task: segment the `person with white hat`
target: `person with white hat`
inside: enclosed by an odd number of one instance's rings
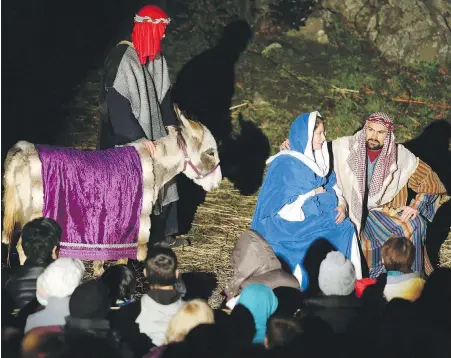
[[[38,277],[36,295],[38,302],[46,308],[29,316],[26,323],[25,329],[25,333],[36,327],[63,325],[65,324],[65,317],[69,315],[69,300],[76,287],[80,284],[85,270],[84,265],[80,259],[64,258],[58,259],[49,265],[42,274]]]
[[[345,333],[350,323],[359,317],[362,312],[362,302],[356,297],[355,293],[356,273],[353,263],[348,259],[339,251],[331,251],[321,263],[318,278],[318,284],[322,295],[307,298],[304,302],[305,306],[302,312],[307,316],[316,317],[325,321],[332,329],[335,333],[340,334]]]

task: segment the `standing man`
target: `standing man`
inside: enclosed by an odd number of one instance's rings
[[[177,119],[169,96],[170,82],[166,61],[161,52],[161,41],[164,37],[166,28],[170,21],[166,13],[159,7],[152,5],[146,5],[138,12],[134,19],[134,26],[130,41],[122,41],[111,50],[106,60],[101,83],[100,103],[101,107],[98,149],[105,149],[124,144],[143,138],[149,139],[146,145],[152,154],[154,146],[151,142],[167,135],[166,127],[177,125]],[[186,240],[174,237],[178,233],[177,202],[179,198],[175,178],[162,188],[152,215],[152,226],[149,243],[169,247],[173,247],[186,243]]]
[[[425,240],[427,220],[431,221],[440,205],[440,194],[446,194],[446,190],[437,175],[429,166],[414,155],[401,144],[396,144],[392,118],[384,112],[370,114],[362,130],[351,136],[339,138],[332,142],[334,166],[338,184],[348,205],[349,216],[359,232],[363,252],[370,270],[370,277],[377,277],[383,269],[381,254],[382,245],[391,237],[405,237],[411,240],[416,248],[416,255],[412,270],[418,272],[431,273],[433,269],[423,248]]]

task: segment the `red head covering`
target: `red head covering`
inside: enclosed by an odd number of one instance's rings
[[[146,5],[137,14],[134,19],[135,23],[132,34],[132,41],[139,58],[140,64],[145,64],[148,56],[151,62],[154,60],[157,54],[161,52],[161,40],[163,39],[166,27],[170,22],[170,20],[165,12],[160,8],[154,5]]]
[[[372,114],[367,118],[367,122],[372,122],[379,123],[385,126],[389,132],[393,132],[393,120],[387,113],[383,112],[377,112]]]

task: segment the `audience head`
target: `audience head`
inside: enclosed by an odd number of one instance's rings
[[[2,315],[1,324],[1,328],[12,326],[16,326],[16,319],[13,315],[13,312],[16,307],[15,302],[13,298],[9,292],[3,288],[2,287],[1,296],[1,309]]]
[[[176,342],[169,344],[163,353],[163,357],[179,357],[183,356],[190,357],[224,357],[224,353],[230,346],[231,342],[226,340],[224,336],[224,332],[217,324],[199,324],[187,333],[182,342]]]
[[[272,289],[278,300],[278,307],[274,315],[288,317],[293,317],[298,310],[302,309],[303,305],[303,301],[305,296],[305,293],[291,287],[287,287],[282,286]]]
[[[195,327],[201,324],[214,324],[214,315],[213,311],[205,301],[198,299],[194,299],[183,304],[171,320],[168,326],[166,334],[166,343],[170,343],[183,341],[186,335]]]
[[[304,275],[308,281],[307,289],[303,291],[309,296],[313,297],[321,295],[321,291],[319,287],[318,280],[319,273],[321,264],[324,260],[329,252],[336,251],[336,247],[330,243],[327,239],[322,238],[318,238],[313,241],[307,250],[304,258],[298,267],[300,267],[302,272],[302,281],[304,281]]]
[[[266,329],[267,321],[271,315],[275,312],[278,306],[278,300],[271,288],[263,284],[250,284],[243,289],[238,300],[237,304],[240,304],[247,308],[253,316],[255,324],[256,332],[253,342],[256,343],[263,344],[266,333]]]
[[[430,320],[437,322],[442,322],[451,327],[450,323],[451,321],[451,268],[441,267],[434,270],[426,281],[421,296],[417,302],[423,314]]]
[[[24,337],[21,344],[21,358],[32,358],[42,356],[46,356],[52,352],[54,353],[59,351],[63,347],[64,343],[64,338],[60,327],[56,326],[45,326],[43,327],[36,327],[30,330]]]
[[[108,287],[110,294],[111,301],[111,305],[115,305],[118,300],[126,301],[131,299],[133,294],[135,290],[136,285],[135,274],[131,269],[124,265],[115,265],[108,267],[101,277],[100,280]]]
[[[355,269],[352,263],[340,252],[336,251],[333,251],[328,253],[325,259],[321,263],[319,271],[318,281],[319,287],[323,294],[327,296],[333,295],[344,296],[350,295],[354,291],[356,279]]]
[[[61,298],[70,296],[81,282],[85,269],[83,262],[78,259],[68,258],[60,258],[51,263],[37,279],[37,288],[36,295],[38,302],[42,305],[47,306],[49,297]]]
[[[90,334],[86,334],[78,332],[76,333],[72,332],[71,334],[54,334],[47,339],[40,347],[40,354],[37,356],[44,356],[48,358],[76,358],[80,357],[87,358],[119,358],[123,357],[120,351],[113,346],[108,339]]]
[[[275,347],[284,346],[286,345],[302,334],[302,330],[300,324],[296,319],[274,315],[269,318],[267,325],[266,335],[265,339],[264,344],[267,349],[271,349]]]
[[[424,288],[421,295],[422,299],[428,299],[432,303],[439,298],[442,300],[451,300],[451,268],[445,267],[440,267],[433,271],[427,280],[426,280]]]
[[[383,244],[382,249],[382,261],[387,271],[399,271],[404,273],[408,273],[412,272],[411,268],[415,259],[415,248],[412,242],[404,237],[394,237],[389,239]]]
[[[22,331],[17,328],[18,324],[17,319],[12,313],[15,307],[15,303],[13,298],[11,296],[6,290],[2,289],[1,296],[1,307],[2,311],[1,324],[1,332],[2,356],[9,357],[20,357],[20,351],[21,341],[23,337],[23,329]]]
[[[304,357],[328,357],[339,356],[338,343],[342,338],[337,338],[331,326],[323,319],[317,316],[306,315],[299,321],[303,331],[300,346],[301,349],[297,356]]]
[[[60,240],[61,233],[61,229],[57,222],[49,218],[37,218],[24,225],[21,236],[22,238],[22,246],[28,262],[43,265],[48,263],[57,258],[57,252]]]
[[[407,328],[412,327],[417,327],[419,324],[416,313],[414,304],[407,300],[399,298],[393,298],[385,306],[380,319],[378,337],[380,337],[379,348],[384,352],[390,352],[390,356],[395,357],[413,357],[418,349],[420,347],[415,347],[415,338],[416,332],[412,332]]]
[[[151,285],[163,287],[164,286],[170,286],[174,285],[178,277],[177,262],[177,258],[173,250],[169,248],[155,247],[148,251],[148,256],[145,265],[144,274]]]
[[[106,319],[108,315],[110,307],[110,295],[107,287],[101,280],[90,280],[78,286],[74,291],[70,299],[69,304],[70,316],[74,318],[87,319]]]
[[[229,315],[227,320],[222,322],[226,332],[231,336],[230,341],[235,345],[241,347],[251,345],[256,334],[256,327],[254,318],[252,314],[248,308],[241,304],[236,304],[232,311]],[[216,321],[216,325],[222,324],[217,320]]]

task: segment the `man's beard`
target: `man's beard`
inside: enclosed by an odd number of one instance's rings
[[[374,141],[367,140],[366,144],[368,149],[374,150],[378,150],[382,148],[383,146],[384,145],[379,142],[374,140]]]

